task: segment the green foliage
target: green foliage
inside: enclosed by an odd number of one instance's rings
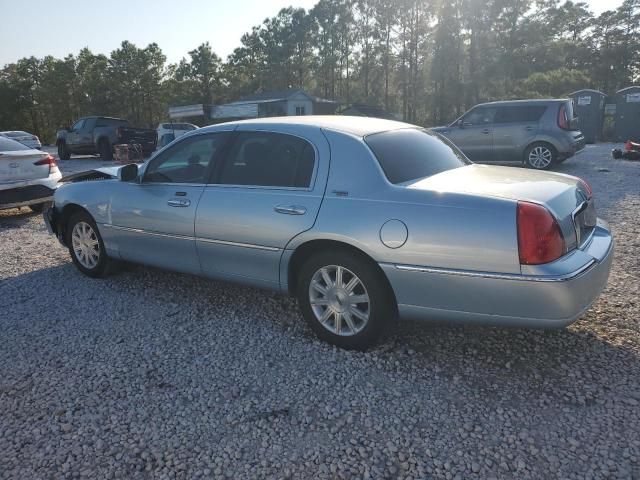
[[[223,62],[205,42],[176,64],[168,64],[158,45],[153,44],[140,48],[126,40],[108,56],[93,53],[86,48],[63,59],[27,57],[0,69],[0,129],[25,129],[51,141],[56,129],[83,115],[100,114],[125,117],[142,126],[154,126],[166,117],[167,106],[197,103],[220,104],[257,91],[302,88],[316,95],[349,103],[367,103],[380,106],[411,122],[427,125],[447,122],[472,105],[487,100],[535,97],[562,97],[575,90],[590,87],[610,93],[640,80],[640,0],[624,0],[620,7],[595,17],[585,2],[553,0],[319,0],[313,9],[284,8],[242,36],[241,45]]]

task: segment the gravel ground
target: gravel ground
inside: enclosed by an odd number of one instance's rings
[[[610,282],[602,296],[580,321],[562,331],[436,326],[405,322],[376,349],[367,353],[343,352],[315,340],[303,322],[292,299],[256,290],[136,266],[105,280],[92,280],[77,273],[64,249],[46,231],[40,218],[24,209],[0,213],[0,478],[435,478],[439,479],[538,478],[640,478],[640,227],[640,163],[611,160],[608,145],[589,146],[583,154],[564,163],[559,170],[586,178],[593,186],[601,215],[611,223],[618,244]],[[84,161],[72,160],[61,165],[66,172]]]

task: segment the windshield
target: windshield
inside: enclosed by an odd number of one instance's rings
[[[426,130],[409,128],[389,131],[366,136],[365,141],[376,157],[389,181],[394,184],[399,184],[427,177],[449,170],[467,165],[471,163],[457,147],[440,135]]]
[[[30,150],[32,149],[16,141],[4,137],[0,137],[0,152],[24,150]]]

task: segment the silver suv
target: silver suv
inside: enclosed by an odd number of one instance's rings
[[[451,139],[473,162],[523,162],[526,166],[536,169],[549,169],[554,165],[565,160],[584,148],[585,142],[583,134],[577,129],[577,120],[574,116],[572,101],[567,99],[552,99],[550,100],[526,100],[491,102],[477,105],[447,127],[440,127],[431,129]]]

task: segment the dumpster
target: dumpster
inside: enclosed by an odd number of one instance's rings
[[[574,109],[574,113],[578,118],[578,126],[584,135],[586,143],[594,143],[602,138],[602,130],[604,118],[604,114],[605,94],[596,90],[588,89],[584,89],[569,94],[573,101]]]
[[[621,90],[616,93],[615,132],[617,141],[624,141],[631,140],[636,142],[640,142],[640,86],[632,86]]]

